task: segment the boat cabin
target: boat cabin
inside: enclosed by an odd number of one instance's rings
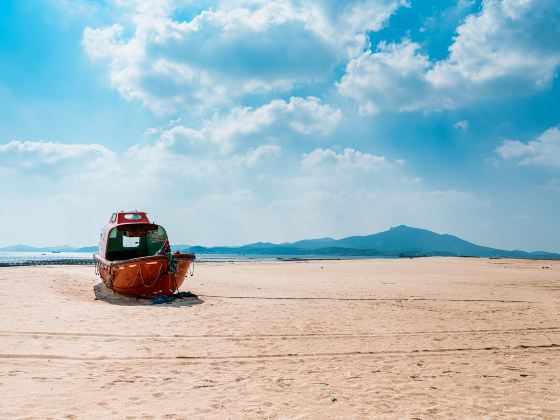
[[[117,261],[156,255],[159,250],[163,247],[168,239],[165,229],[161,226],[151,223],[145,212],[119,212],[113,213],[108,223],[102,230],[99,245],[99,255],[109,261]]]

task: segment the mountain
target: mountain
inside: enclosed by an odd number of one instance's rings
[[[392,228],[387,231],[367,236],[354,236],[341,239],[335,242],[337,246],[361,249],[378,249],[386,251],[405,251],[423,253],[445,252],[460,255],[474,255],[483,254],[496,251],[491,248],[480,246],[451,235],[445,234],[438,234],[428,230],[410,227],[402,225],[397,227]]]
[[[503,250],[483,246],[472,243],[452,235],[440,234],[424,229],[415,228],[401,225],[379,233],[363,236],[353,236],[340,239],[334,239],[329,237],[314,239],[309,239],[288,243],[276,244],[268,242],[260,242],[234,247],[221,246],[217,247],[208,247],[184,245],[171,245],[172,251],[179,251],[203,254],[266,255],[303,256],[307,255],[330,256],[364,256],[397,257],[436,256],[466,256],[473,257],[508,258],[560,259],[560,254],[542,251],[530,252],[518,250]],[[36,248],[20,244],[0,249],[5,252],[47,252],[57,251],[66,252],[86,252],[93,253],[97,251],[97,246],[91,246],[78,248],[66,246]]]
[[[72,251],[68,251],[71,252],[83,252],[94,253],[98,251],[98,246],[87,246],[85,247],[77,248]]]
[[[448,256],[459,256],[509,258],[535,258],[560,259],[560,254],[556,254],[542,251],[528,252],[517,250],[503,250],[478,245],[449,234],[440,234],[427,230],[401,225],[380,233],[364,236],[353,236],[340,239],[326,238],[303,240],[290,243],[274,244],[261,242],[238,247],[217,247],[207,248],[198,246],[183,249],[188,252],[205,253],[265,255],[318,255],[341,256],[431,256],[435,255]]]
[[[327,248],[332,246],[336,246],[337,240],[329,237],[324,238],[307,240],[302,240],[289,244],[282,244],[287,245],[302,249],[314,249]]]
[[[175,245],[170,245],[172,252],[184,250],[183,249],[189,248],[192,246],[190,245],[182,244],[179,244]],[[97,251],[97,247],[95,247],[95,251]]]
[[[17,245],[10,246],[2,248],[0,248],[0,251],[9,252],[35,252],[36,248],[29,246],[21,244],[17,244]]]

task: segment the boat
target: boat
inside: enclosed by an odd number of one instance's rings
[[[183,283],[187,274],[192,268],[196,258],[194,254],[176,252],[172,254],[166,230],[161,226],[151,222],[145,212],[133,211],[127,212],[122,211],[113,213],[107,224],[102,228],[98,252],[93,255],[96,263],[96,272],[101,278],[106,287],[116,293],[128,296],[150,298],[156,298],[162,296],[169,296],[177,292]]]

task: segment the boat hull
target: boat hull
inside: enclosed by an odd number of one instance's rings
[[[118,261],[109,261],[95,253],[96,269],[107,288],[117,293],[128,296],[151,298],[161,296],[167,296],[176,292],[184,282],[185,278],[195,259],[194,254],[172,254],[172,258],[176,261],[174,272],[170,268],[170,262],[168,256],[162,255],[150,256]]]

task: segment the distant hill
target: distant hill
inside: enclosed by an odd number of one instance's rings
[[[508,258],[560,259],[560,254],[542,251],[528,252],[520,250],[503,250],[478,245],[449,234],[440,234],[427,230],[401,225],[379,233],[363,236],[353,236],[340,239],[325,238],[301,240],[296,242],[277,244],[266,242],[259,242],[236,247],[221,246],[217,247],[208,247],[184,245],[171,245],[172,250],[204,254],[265,255],[278,255],[303,256],[308,255],[331,256],[358,256],[401,257],[436,256],[466,256],[473,257]],[[92,246],[77,248],[66,246],[36,248],[20,244],[0,249],[5,252],[89,252],[93,253],[97,251],[97,246]]]
[[[183,251],[181,250],[189,248],[192,246],[190,245],[183,244],[180,244],[176,245],[170,245],[172,252],[179,251]],[[96,249],[97,251],[97,247],[95,247]]]
[[[66,251],[69,252],[85,252],[94,253],[98,251],[98,246],[85,246],[87,247],[83,247],[75,249],[72,251]]]
[[[397,257],[418,256],[457,256],[511,258],[533,258],[560,259],[560,254],[551,253],[543,251],[529,252],[518,250],[503,250],[477,245],[452,235],[440,234],[427,230],[401,225],[380,233],[364,236],[353,236],[340,239],[325,238],[305,240],[289,243],[275,244],[262,242],[236,247],[212,247],[208,248],[197,246],[184,249],[185,252],[206,253],[261,255],[319,255],[342,256],[393,256]]]

